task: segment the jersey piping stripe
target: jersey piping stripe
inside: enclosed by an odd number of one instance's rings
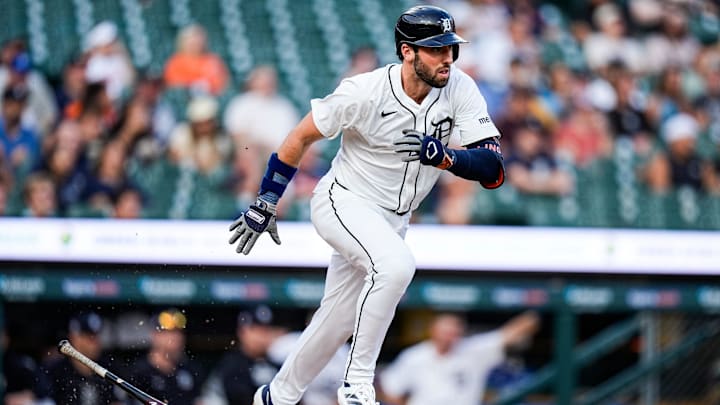
[[[371,283],[370,287],[362,300],[359,311],[357,320],[354,331],[353,336],[357,336],[359,329],[363,311],[366,301],[375,284],[375,276],[377,273],[373,259],[367,250],[355,235],[349,230],[340,217],[335,205],[332,193],[335,184],[340,184],[335,181],[331,186],[328,192],[333,211],[340,224],[345,230],[360,246],[367,256],[370,262],[372,274],[371,275]],[[347,379],[350,367],[353,358],[356,341],[354,337],[350,350],[348,363],[345,370],[344,379]]]
[[[390,73],[392,68],[399,65],[392,65],[387,69],[388,75],[388,80],[390,87],[393,96],[400,105],[412,115],[413,119],[413,130],[417,122],[417,118],[415,114],[411,109],[404,105],[397,95],[394,89]],[[398,193],[398,204],[396,209],[394,210],[396,214],[400,215],[404,215],[405,213],[397,212],[400,210],[401,204],[402,192],[404,188],[410,163],[408,161],[405,165],[405,170],[403,174],[403,182]]]
[[[439,90],[437,98],[430,104],[427,110],[425,115],[424,126],[424,133],[427,134],[428,132],[427,121],[429,113],[432,108],[439,100],[442,93],[442,89]],[[423,165],[418,165],[417,173],[415,179],[414,190],[412,199],[410,201],[408,209],[409,210],[413,203],[417,195],[417,186],[422,166]],[[404,215],[407,211],[403,213]]]

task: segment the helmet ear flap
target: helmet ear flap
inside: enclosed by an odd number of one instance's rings
[[[459,56],[459,45],[457,44],[453,44],[452,47],[453,58],[453,62],[457,61],[457,60]]]

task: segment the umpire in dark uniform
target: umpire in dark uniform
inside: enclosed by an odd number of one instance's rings
[[[264,304],[253,308],[241,311],[238,316],[236,334],[239,343],[238,348],[225,354],[221,359],[206,382],[203,393],[205,405],[248,405],[252,403],[254,394],[258,387],[269,382],[279,369],[280,365],[268,360],[268,350],[273,341],[286,330],[279,327],[271,309]]]
[[[50,396],[57,405],[123,405],[121,392],[116,391],[112,384],[103,380],[95,374],[87,367],[76,360],[65,357],[61,357],[44,366],[43,372],[49,385]],[[103,327],[103,319],[95,312],[86,312],[77,315],[70,319],[68,330],[68,339],[73,346],[88,357],[106,366],[110,366],[108,359],[102,358],[102,346],[99,335]]]
[[[145,390],[150,394],[172,405],[201,405],[200,392],[204,377],[203,371],[199,364],[189,359],[185,352],[185,330],[187,321],[185,315],[179,310],[172,308],[161,312],[153,318],[154,328],[151,334],[151,346],[146,356],[138,361],[132,368],[132,383]]]

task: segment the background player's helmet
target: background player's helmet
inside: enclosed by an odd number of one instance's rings
[[[453,47],[453,59],[456,60],[459,53],[459,48],[458,44],[468,42],[455,33],[455,23],[453,17],[445,10],[441,8],[433,6],[415,6],[402,13],[397,21],[395,28],[395,35],[396,53],[402,61],[402,55],[400,51],[401,43],[407,43],[413,45],[427,47],[440,47],[450,45]]]

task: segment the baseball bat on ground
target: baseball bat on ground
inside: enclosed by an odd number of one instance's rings
[[[157,399],[148,394],[121,378],[101,366],[80,352],[71,345],[68,340],[63,340],[58,343],[58,350],[63,354],[71,358],[75,359],[89,368],[98,375],[104,379],[109,381],[131,395],[138,400],[144,405],[169,405],[164,402]]]

